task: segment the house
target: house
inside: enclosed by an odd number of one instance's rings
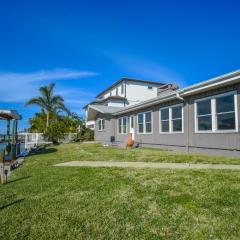
[[[240,156],[239,110],[240,102],[240,70],[232,72],[216,77],[185,88],[179,89],[172,87],[162,92],[160,83],[157,96],[147,99],[135,104],[129,104],[124,107],[95,104],[88,104],[89,120],[96,120],[95,135],[95,140],[107,143],[114,139],[117,144],[121,145],[125,145],[128,133],[132,133],[135,143],[145,147],[154,147],[171,149],[181,151],[221,155]],[[109,91],[105,91],[98,96],[102,96]],[[131,102],[131,96],[127,96]]]
[[[124,77],[119,80],[103,91],[97,95],[95,100],[86,105],[84,108],[86,112],[86,118],[87,120],[86,125],[88,128],[95,129],[95,120],[93,116],[94,112],[96,108],[104,108],[103,106],[107,106],[111,108],[105,108],[111,111],[116,110],[122,108],[136,104],[140,103],[143,101],[156,97],[160,92],[165,91],[169,91],[173,89],[177,88],[177,86],[170,84],[165,84],[157,82],[136,79],[128,78]]]

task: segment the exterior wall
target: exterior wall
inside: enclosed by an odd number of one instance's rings
[[[130,105],[132,105],[141,102],[139,101],[144,101],[152,98],[157,97],[158,93],[158,89],[159,85],[155,84],[135,82],[128,81],[126,82],[127,83],[123,82],[113,88],[107,92],[103,94],[103,97],[104,99],[110,96],[116,96],[116,89],[118,89],[118,96],[125,97],[127,98],[129,106]],[[122,94],[121,92],[121,88],[122,84],[124,86],[123,90],[124,90]],[[148,89],[148,85],[152,87],[152,89]],[[126,97],[125,95],[126,93]]]
[[[158,86],[151,84],[143,83],[127,82],[126,87],[126,98],[128,99],[129,105],[137,104],[138,103],[152,98],[157,97],[158,91]],[[152,89],[148,89],[148,85],[152,87]]]
[[[109,106],[118,107],[124,107],[124,101],[126,100],[122,101],[124,100],[119,100],[115,99],[117,100],[114,99],[113,101],[113,99],[107,102],[108,107]]]
[[[102,114],[98,114],[96,119],[96,123],[94,131],[94,135],[95,141],[100,141],[105,143],[109,143],[110,141],[110,136],[114,135],[113,132],[114,132],[115,124],[115,119],[111,118],[111,116],[110,115]],[[98,124],[99,119],[105,119],[105,129],[101,131],[99,131]]]
[[[116,86],[110,90],[108,92],[104,93],[103,97],[104,99],[110,96],[117,96],[115,95],[123,97],[125,96],[125,83],[123,82],[120,84]],[[123,84],[124,86],[124,90],[122,94],[121,92],[121,85]],[[116,94],[117,92],[118,90],[118,95]]]
[[[185,98],[183,105],[183,133],[159,133],[159,108],[162,107],[174,105],[181,102],[179,101],[174,101],[154,106],[142,110],[129,113],[118,117],[134,115],[134,120],[135,142],[145,147],[154,147],[171,149],[175,150],[220,155],[240,156],[240,132],[222,133],[195,133],[195,124],[194,101],[208,96],[212,96],[234,90],[237,90],[238,119],[240,120],[240,84],[238,84],[207,92],[190,97]],[[137,114],[146,111],[152,111],[153,124],[152,128],[153,130],[151,134],[141,134],[137,133]],[[118,134],[117,119],[112,118],[109,122],[109,127],[104,134],[98,134],[97,139],[103,138],[105,140],[109,141],[111,135],[114,135],[117,143],[124,145],[127,138],[127,134]]]

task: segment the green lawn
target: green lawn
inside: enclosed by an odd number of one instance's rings
[[[60,162],[78,160],[110,160],[133,161],[197,162],[226,163],[237,163],[240,159],[210,157],[199,155],[189,155],[150,149],[139,149],[129,150],[113,148],[104,148],[99,145],[71,144],[47,149],[41,153],[27,158],[22,166],[15,171],[9,179],[9,183],[0,187],[0,239],[32,239],[36,240],[43,239],[49,240],[60,239],[178,239],[240,239],[240,171],[218,170],[175,170],[133,169],[102,168],[56,167],[52,165]]]

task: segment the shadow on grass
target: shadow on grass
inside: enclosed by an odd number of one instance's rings
[[[23,201],[24,201],[24,197],[23,199],[19,199],[15,201],[8,204],[4,205],[0,207],[0,211],[2,211],[4,209],[14,205]]]
[[[9,181],[6,183],[9,184],[20,181],[31,178],[31,176],[26,176],[24,177],[23,177]]]
[[[48,148],[40,150],[39,150],[30,154],[29,156],[34,155],[38,155],[47,154],[54,153],[58,151],[56,148]]]

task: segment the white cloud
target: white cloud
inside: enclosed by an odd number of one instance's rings
[[[50,81],[71,80],[89,77],[99,75],[94,72],[73,70],[69,69],[56,69],[51,71],[47,70],[43,70],[34,72],[24,73],[4,72],[0,72],[0,102],[24,102],[28,99],[38,94],[38,90],[41,85]],[[86,96],[89,94],[85,91],[80,89],[75,89],[67,88],[65,89],[62,85],[58,93],[62,91],[64,94],[62,95],[70,95],[74,93],[75,96]]]

